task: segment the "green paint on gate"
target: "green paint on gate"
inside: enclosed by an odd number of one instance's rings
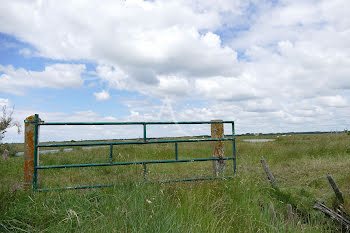
[[[208,158],[186,159],[178,159],[178,143],[213,141],[232,141],[233,149],[232,157],[225,157],[221,160],[233,160],[233,172],[236,173],[236,159],[235,138],[234,121],[199,121],[177,122],[45,122],[39,121],[39,117],[36,113],[34,121],[25,123],[35,123],[34,148],[34,164],[33,187],[33,191],[44,191],[66,189],[80,189],[115,186],[112,184],[88,185],[84,186],[63,187],[47,188],[37,188],[37,171],[40,169],[52,169],[80,167],[112,166],[135,165],[142,165],[144,173],[144,180],[147,180],[146,174],[147,164],[176,163],[192,162],[211,161],[217,161],[222,159],[212,157]],[[143,125],[143,141],[130,141],[108,142],[86,143],[46,144],[38,144],[39,132],[39,126],[43,126],[45,125]],[[109,163],[94,163],[80,164],[56,165],[38,166],[37,162],[38,160],[38,148],[43,147],[56,147],[79,146],[99,146],[103,145],[110,145],[109,158]],[[212,139],[213,138],[203,139],[189,139],[167,140],[148,140],[146,132],[146,125],[159,125],[182,124],[216,124],[215,123],[232,124],[232,137],[228,138]],[[120,162],[113,162],[113,145],[138,144],[152,144],[155,143],[174,143],[175,149],[175,160],[160,160],[142,161]],[[223,177],[212,177],[190,178],[171,180],[161,180],[157,182],[197,181],[198,180],[210,180],[214,179],[231,178],[228,176]]]

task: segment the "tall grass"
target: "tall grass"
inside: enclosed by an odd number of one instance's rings
[[[344,206],[349,209],[350,177],[349,169],[350,165],[350,139],[346,134],[328,134],[326,135],[296,135],[276,138],[276,142],[256,143],[243,142],[244,137],[239,137],[237,143],[238,170],[233,179],[209,181],[170,183],[142,183],[143,177],[142,166],[125,166],[42,170],[40,174],[40,187],[51,187],[107,183],[114,183],[115,187],[98,189],[42,192],[36,192],[19,190],[15,192],[13,187],[21,182],[23,174],[23,157],[13,157],[0,163],[0,231],[9,232],[19,231],[64,232],[333,232],[337,227],[321,214],[313,210],[312,205],[320,197],[327,203],[331,203],[334,196],[324,176],[327,172],[332,174],[343,192],[347,201]],[[147,166],[147,179],[152,180],[207,176],[212,175],[211,162],[196,162],[198,163],[163,164]],[[165,159],[174,158],[174,148],[170,143],[161,145],[125,145],[114,148],[114,161],[123,161]],[[41,165],[98,162],[108,162],[108,148],[99,148],[90,151],[79,149],[69,152],[40,155]],[[184,143],[179,145],[179,158],[195,158],[211,156],[211,143]],[[274,190],[267,182],[259,161],[263,155],[279,183],[280,189]],[[297,216],[292,220],[288,219],[286,205],[291,203]],[[226,161],[226,174],[232,175],[232,161]],[[226,155],[232,154],[232,143],[225,143]],[[274,204],[277,214],[275,218],[269,209],[270,202]]]

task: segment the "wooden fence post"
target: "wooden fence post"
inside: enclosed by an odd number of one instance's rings
[[[23,186],[25,190],[31,188],[33,183],[34,169],[35,138],[35,126],[34,122],[35,120],[35,116],[34,115],[27,117],[25,120],[24,143],[24,182]],[[39,150],[36,150],[37,156],[37,165],[39,165]]]
[[[213,154],[212,156],[216,158],[220,158],[221,159],[217,161],[213,161],[213,168],[214,176],[224,175],[225,163],[223,159],[224,157],[224,142],[222,141],[213,141]],[[215,123],[211,124],[211,138],[213,139],[217,139],[224,138],[224,128],[223,123]],[[217,122],[223,120],[213,120],[211,121]]]
[[[344,203],[344,199],[342,193],[335,182],[332,176],[328,174],[326,176],[331,186],[335,193],[337,200],[342,204]]]
[[[262,156],[260,161],[265,172],[269,181],[269,182],[273,185],[271,186],[278,187],[278,185],[276,180],[268,167],[264,158]]]

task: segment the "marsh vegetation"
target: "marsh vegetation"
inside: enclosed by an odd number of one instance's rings
[[[23,178],[23,157],[10,157],[8,161],[0,161],[0,231],[9,232],[17,231],[66,232],[332,232],[338,229],[337,225],[312,208],[313,204],[320,199],[331,206],[335,197],[325,177],[327,173],[332,175],[343,192],[345,199],[345,208],[350,211],[350,137],[345,133],[339,134],[305,135],[293,135],[289,137],[270,137],[273,141],[261,143],[251,143],[243,140],[256,137],[237,137],[237,172],[232,179],[224,180],[169,183],[144,183],[142,165],[40,170],[40,187],[50,187],[114,183],[115,187],[95,189],[60,191],[37,192],[17,190]],[[157,180],[208,176],[212,175],[212,162],[197,162],[195,163],[160,164],[147,165],[147,180],[152,181]],[[124,145],[114,147],[114,161],[125,161],[167,159],[174,159],[174,145],[170,144],[154,145]],[[98,148],[90,150],[76,148],[69,152],[62,150],[56,153],[40,154],[40,165],[109,162],[109,148]],[[179,143],[179,158],[211,157],[211,143]],[[279,190],[274,190],[268,182],[259,162],[263,155],[279,184]],[[292,220],[287,217],[287,203],[292,205],[295,216]],[[232,142],[225,142],[225,155],[232,155]],[[232,161],[226,161],[226,175],[232,175],[233,171]],[[277,214],[273,216],[269,208],[272,202]],[[17,144],[18,149],[24,145]]]

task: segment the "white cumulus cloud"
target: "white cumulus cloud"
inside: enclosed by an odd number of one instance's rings
[[[1,87],[0,92],[10,93],[22,95],[26,88],[74,88],[81,87],[83,83],[83,78],[82,80],[81,75],[85,70],[85,65],[81,64],[54,64],[46,66],[43,71],[33,71],[20,68],[17,69],[10,65],[8,66],[4,66],[0,65],[0,84]]]
[[[5,106],[6,107],[8,107],[10,102],[9,99],[4,98],[0,98],[0,106],[1,108]]]
[[[242,131],[255,131],[258,127],[261,131],[326,130],[349,127],[350,75],[350,18],[348,14],[350,2],[346,0],[320,0],[242,1],[219,0],[214,3],[208,0],[102,1],[26,1],[12,0],[0,4],[0,31],[31,45],[30,49],[21,49],[20,54],[40,56],[45,58],[72,61],[82,60],[96,64],[96,70],[92,71],[97,77],[96,85],[101,85],[101,92],[92,91],[98,101],[110,98],[108,91],[128,91],[139,94],[143,99],[125,101],[130,113],[127,119],[142,120],[174,119],[191,120],[195,118],[199,120],[221,119],[236,120]],[[0,66],[0,83],[3,92],[18,94],[25,87],[48,87],[55,88],[78,87],[82,85],[81,73],[86,69],[83,65],[50,65],[43,71],[30,71],[10,66]],[[150,98],[161,104],[145,104]],[[173,109],[168,106],[178,103]]]
[[[100,92],[95,92],[94,95],[96,99],[96,100],[101,101],[108,100],[110,97],[109,93],[107,91],[103,90]]]

